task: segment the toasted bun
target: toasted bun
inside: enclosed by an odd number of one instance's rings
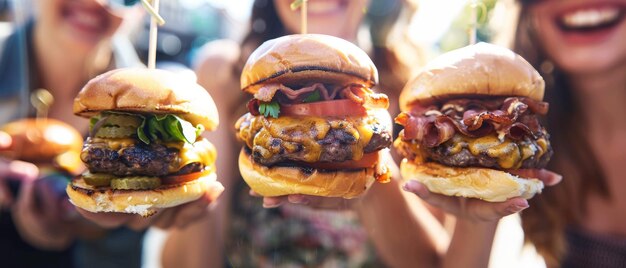
[[[91,212],[111,212],[132,213],[139,214],[143,216],[149,216],[155,213],[158,209],[172,207],[196,200],[205,194],[212,184],[217,184],[215,172],[211,174],[183,184],[171,185],[164,185],[156,189],[150,190],[113,190],[109,188],[95,188],[85,183],[81,176],[77,177],[67,186],[66,191],[72,203],[76,206]]]
[[[262,83],[283,83],[288,85],[302,81],[315,81],[331,83],[361,83],[371,87],[378,82],[378,74],[375,66],[367,54],[355,45],[345,40],[332,36],[316,34],[295,34],[281,37],[267,41],[255,50],[248,59],[241,74],[241,88],[250,93],[256,94]]]
[[[218,112],[213,100],[206,90],[196,83],[171,72],[163,70],[155,70],[140,68],[126,68],[113,70],[98,76],[89,81],[78,94],[74,101],[73,109],[75,114],[85,117],[91,117],[100,112],[109,110],[150,113],[155,114],[170,113],[175,114],[195,125],[202,124],[208,131],[216,128],[218,124]]]
[[[400,96],[400,106],[403,111],[410,110],[410,105],[415,104],[429,105],[452,98],[463,97],[498,96],[524,96],[541,102],[544,95],[544,80],[534,68],[522,57],[505,48],[485,43],[478,43],[443,54],[427,64],[412,81],[407,84]]]
[[[1,127],[0,130],[10,135],[12,139],[12,143],[10,147],[0,151],[0,155],[14,159],[38,163],[59,164],[68,171],[75,172],[82,168],[79,156],[82,148],[83,138],[79,132],[71,126],[61,121],[53,119],[38,119],[28,118],[9,123]]]
[[[536,193],[540,193],[544,186],[540,180],[533,178],[521,178],[506,172],[492,169],[482,168],[465,168],[449,167],[431,162],[423,163],[418,165],[405,159],[401,162],[401,173],[404,180],[410,180],[415,179],[423,184],[432,192],[450,196],[457,196],[473,198],[477,198],[491,202],[502,202],[510,198],[517,197],[528,199],[532,198]]]
[[[351,171],[341,171],[327,172],[314,169],[309,173],[305,173],[300,167],[268,167],[254,163],[246,152],[242,150],[239,157],[239,168],[242,176],[251,189],[260,195],[269,197],[274,196],[280,196],[292,194],[300,194],[329,197],[333,197],[354,198],[365,192],[373,183],[375,179],[374,168],[370,168]]]

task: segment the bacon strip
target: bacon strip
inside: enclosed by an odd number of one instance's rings
[[[419,106],[411,111],[400,114],[396,119],[396,123],[404,126],[403,140],[416,140],[428,147],[435,147],[450,139],[456,131],[473,138],[481,137],[497,131],[503,131],[508,138],[519,140],[528,137],[536,138],[543,133],[535,114],[546,114],[548,105],[544,103],[525,98],[510,97],[505,99],[488,100],[483,103],[476,100],[454,100],[443,105],[439,113],[436,107],[423,108]],[[485,108],[494,108],[489,111]]]

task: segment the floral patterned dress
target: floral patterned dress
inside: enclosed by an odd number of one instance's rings
[[[227,243],[226,264],[231,267],[386,267],[377,256],[368,238],[355,213],[350,211],[339,211],[317,210],[302,206],[292,205],[285,205],[278,208],[268,209],[263,208],[261,199],[252,197],[248,194],[249,188],[241,181],[236,195],[234,196],[229,239]]]

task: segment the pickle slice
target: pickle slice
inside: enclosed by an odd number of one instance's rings
[[[136,133],[136,128],[130,127],[105,126],[103,127],[102,127],[96,132],[95,136],[101,138],[121,138],[130,137],[134,134]]]
[[[114,125],[114,126],[127,127],[136,128],[142,123],[142,119],[139,117],[130,115],[122,114],[116,114],[110,113],[112,114],[109,114],[107,119],[105,123],[105,125],[109,126]]]
[[[92,186],[100,187],[103,186],[109,186],[111,182],[112,179],[116,177],[110,174],[85,172],[82,176],[86,183]]]
[[[157,188],[161,185],[161,181],[159,178],[151,177],[126,177],[120,178],[112,179],[110,184],[112,189],[132,190],[136,190],[153,189]]]

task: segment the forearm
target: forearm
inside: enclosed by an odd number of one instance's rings
[[[375,246],[378,253],[390,267],[433,267],[437,266],[448,245],[448,235],[440,224],[419,199],[405,193],[401,189],[397,180],[387,184],[376,184],[356,207],[363,224]]]
[[[491,250],[498,221],[480,222],[462,219],[458,219],[455,226],[454,233],[447,252],[443,258],[442,267],[488,267]]]

